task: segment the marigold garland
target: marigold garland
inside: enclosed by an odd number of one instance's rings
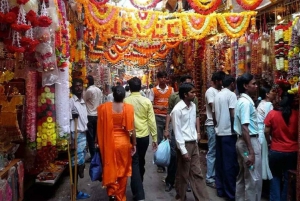
[[[85,14],[85,22],[88,27],[93,30],[91,37],[95,38],[97,33],[101,33],[103,37],[100,40],[108,40],[105,38],[116,38],[124,40],[131,40],[158,41],[162,42],[169,41],[177,41],[187,39],[200,39],[210,34],[212,29],[215,29],[217,25],[217,20],[222,28],[229,37],[238,37],[244,34],[249,25],[251,16],[255,16],[256,12],[252,11],[239,13],[212,14],[205,16],[205,17],[196,13],[167,13],[156,11],[137,11],[136,9],[122,8],[106,4],[98,7],[88,1],[82,0],[78,0],[78,3],[82,3],[86,11]],[[122,16],[118,15],[122,12]]]
[[[261,4],[263,0],[236,0],[237,2],[243,9],[248,10],[254,10]]]
[[[242,36],[246,31],[247,30],[252,16],[256,15],[256,12],[252,11],[254,12],[250,12],[244,13],[246,12],[238,13],[227,13],[220,15],[216,15],[219,23],[224,32],[229,36],[233,38],[236,38]]]
[[[142,2],[139,1],[141,0],[130,0],[131,4],[136,8],[137,8],[141,10],[146,10],[152,8],[154,8],[160,0],[145,0],[142,4]]]
[[[215,11],[219,6],[222,2],[221,0],[212,0],[212,1],[208,3],[207,1],[201,0],[188,0],[189,5],[198,13],[205,15],[206,15]]]

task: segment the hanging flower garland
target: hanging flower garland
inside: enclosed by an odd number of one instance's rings
[[[131,21],[131,26],[133,29],[137,34],[138,35],[145,37],[151,37],[151,34],[149,33],[152,33],[155,27],[156,22],[158,18],[158,16],[153,13],[143,12],[138,12],[139,14],[135,13],[135,18],[130,17]],[[144,19],[140,17],[140,15],[144,15],[145,18]]]
[[[215,18],[215,15],[211,15],[207,16],[200,15],[194,16],[196,15],[186,15],[182,17],[182,19],[184,28],[186,31],[188,37],[198,39],[198,40],[203,38],[207,36],[209,33],[211,29],[211,27],[215,27],[217,26],[217,22]]]
[[[89,1],[98,7],[99,7],[107,3],[109,0],[89,0]]]
[[[243,9],[248,10],[254,10],[261,4],[263,0],[236,0],[237,2]]]
[[[197,13],[205,15],[209,14],[215,11],[219,6],[222,2],[221,0],[213,0],[210,2],[209,2],[206,0],[188,0],[189,5],[194,9]]]
[[[172,49],[177,47],[180,43],[182,41],[168,42],[167,41],[165,42],[164,43],[168,49]]]
[[[108,51],[104,53],[105,58],[110,61],[110,62],[114,64],[115,63],[116,63],[122,59],[123,58],[123,54],[119,54],[115,52],[110,49]]]
[[[227,35],[233,38],[236,38],[241,36],[245,33],[248,28],[251,18],[254,15],[256,15],[256,12],[246,12],[248,13],[243,12],[241,13],[226,13],[219,15],[217,15],[217,19],[221,27]]]
[[[156,7],[157,3],[161,1],[159,0],[148,0],[141,2],[141,0],[130,0],[131,3],[134,7],[139,9],[140,10],[145,10],[150,9]]]

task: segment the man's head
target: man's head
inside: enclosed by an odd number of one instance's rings
[[[125,90],[123,86],[116,86],[114,89],[113,93],[114,101],[117,102],[123,102],[123,100],[125,97]]]
[[[211,80],[212,80],[216,89],[220,90],[222,87],[222,81],[225,75],[226,74],[222,71],[218,71],[218,72],[213,73]]]
[[[83,90],[83,83],[82,79],[76,78],[74,80],[73,78],[72,84],[71,91],[72,89],[72,94],[76,95],[78,98],[82,98],[81,97]]]
[[[195,97],[195,89],[193,84],[189,83],[184,83],[180,85],[179,90],[179,95],[180,99],[188,101],[193,101]]]
[[[254,96],[256,94],[257,86],[256,81],[253,75],[249,73],[244,73],[244,74],[237,78],[237,88],[239,93],[245,93],[249,95],[250,96]]]
[[[88,80],[88,86],[94,85],[94,80],[93,76],[89,75],[88,75],[86,79]]]
[[[112,94],[115,88],[115,86],[112,86],[111,89]]]
[[[128,92],[129,92],[130,88],[128,85],[126,86],[125,87],[125,91]]]
[[[139,92],[141,89],[141,80],[139,78],[135,77],[132,78],[128,81],[130,90],[132,92]]]
[[[236,87],[236,82],[234,81],[236,81],[234,77],[230,75],[225,75],[225,76],[222,81],[222,83],[224,88],[228,88],[229,90],[234,91]]]
[[[166,83],[167,73],[164,71],[160,71],[157,73],[157,77],[159,84],[160,85],[165,85]]]
[[[183,75],[185,76],[181,76],[180,79],[180,84],[187,83],[192,83],[193,79],[190,75]]]

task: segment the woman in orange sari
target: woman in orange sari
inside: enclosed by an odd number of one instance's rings
[[[102,177],[102,185],[107,188],[107,192],[110,201],[126,201],[126,192],[127,178],[131,176],[132,155],[136,152],[136,139],[134,129],[134,109],[132,105],[124,103],[123,102],[125,95],[125,89],[121,86],[116,86],[113,92],[114,102],[108,102],[101,105],[97,108],[98,112],[97,134],[98,138],[98,142],[102,159],[103,172]]]

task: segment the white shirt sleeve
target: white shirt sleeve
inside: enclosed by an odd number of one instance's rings
[[[150,89],[149,98],[149,99],[152,103],[154,100],[154,94],[153,89],[154,88]]]
[[[173,110],[171,113],[172,123],[173,129],[175,136],[176,141],[179,149],[180,149],[182,155],[186,154],[187,152],[185,145],[185,141],[183,137],[181,129],[182,129],[181,122],[181,118],[180,120],[181,115],[181,111],[179,110]]]
[[[229,107],[230,109],[234,109],[236,105],[237,101],[237,98],[235,94],[233,93],[232,93],[229,99]]]
[[[86,102],[90,99],[92,95],[92,91],[90,90],[86,90],[86,94],[85,92],[84,98],[85,102]]]
[[[74,100],[75,99],[71,98],[69,100],[69,118],[70,120],[73,119],[72,116],[72,110],[74,106]]]
[[[205,95],[207,103],[208,104],[215,102],[214,101],[215,96],[212,90],[208,90],[206,94]]]

